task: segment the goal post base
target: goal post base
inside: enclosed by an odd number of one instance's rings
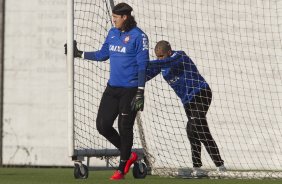
[[[79,160],[83,157],[116,157],[120,155],[120,151],[117,149],[89,149],[77,150],[78,149],[74,150],[74,156],[72,156],[72,160]],[[141,148],[136,148],[138,149],[133,149],[131,150],[137,153],[139,158],[143,158],[144,156],[144,150]]]
[[[253,171],[236,170],[224,171],[224,172],[213,170],[207,170],[207,173],[205,177],[201,177],[193,176],[191,173],[193,172],[192,168],[154,168],[152,171],[152,175],[156,175],[169,176],[182,178],[187,179],[203,178],[216,179],[278,179],[282,178],[282,171],[269,171],[251,170]]]

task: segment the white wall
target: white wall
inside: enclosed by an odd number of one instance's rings
[[[68,156],[67,121],[66,61],[64,55],[63,46],[66,40],[66,6],[67,0],[7,0],[6,5],[5,49],[4,100],[3,164],[38,165],[67,165],[72,163]]]

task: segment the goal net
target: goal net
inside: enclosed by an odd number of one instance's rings
[[[211,133],[217,144],[222,158],[228,171],[224,176],[239,178],[282,178],[282,61],[282,1],[274,0],[186,0],[129,0],[125,2],[133,7],[133,14],[139,27],[148,35],[149,41],[150,58],[155,59],[154,50],[155,44],[161,40],[168,40],[174,50],[183,50],[191,57],[200,72],[209,84],[213,92],[213,99],[207,117],[208,122]],[[140,115],[140,121],[135,123],[134,136],[134,148],[143,148],[150,165],[153,174],[164,175],[178,175],[179,172],[192,167],[191,149],[185,128],[188,120],[181,101],[160,74],[146,83],[144,111]],[[101,136],[96,129],[96,117],[102,94],[106,86],[109,75],[109,61],[103,62],[98,62],[79,59],[74,59],[73,90],[74,134],[73,138],[75,155],[94,156],[101,155],[114,147]],[[111,18],[111,6],[122,1],[94,0],[74,0],[74,37],[78,44],[78,49],[86,51],[95,51],[101,48],[108,31],[112,27]],[[210,176],[217,176],[216,168],[202,144],[202,168],[210,171]],[[116,163],[112,158],[112,166]]]

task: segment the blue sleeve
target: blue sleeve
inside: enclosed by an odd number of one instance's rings
[[[146,69],[148,64],[149,58],[149,52],[148,48],[149,48],[148,38],[143,32],[141,35],[137,37],[136,41],[136,45],[137,53],[136,57],[138,68],[138,87],[145,87],[146,75]]]
[[[173,64],[171,63],[179,59],[183,56],[184,56],[184,54],[186,53],[182,52],[175,51],[171,56],[164,59],[158,60],[153,60],[149,62],[149,64],[150,68],[157,67],[169,67]]]
[[[109,51],[108,38],[107,36],[106,40],[102,46],[102,47],[99,51],[91,52],[84,52],[84,59],[92,60],[97,61],[104,61],[108,59],[109,59]]]
[[[161,72],[161,68],[159,67],[155,67],[151,68],[149,64],[146,72],[146,82],[150,80],[156,76]]]

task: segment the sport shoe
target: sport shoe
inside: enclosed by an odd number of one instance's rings
[[[207,171],[202,169],[199,167],[193,167],[193,171],[192,171],[191,175],[195,177],[204,177],[208,176],[208,172]]]
[[[122,172],[118,170],[117,169],[111,177],[110,180],[119,180],[124,179],[124,175],[125,174],[121,173]]]
[[[136,161],[138,158],[138,156],[136,152],[132,152],[131,155],[130,159],[128,160],[127,161],[126,165],[124,169],[124,174],[127,174],[128,173],[131,166],[135,161],[136,163]]]
[[[222,166],[217,167],[217,171],[222,172],[223,172],[227,171],[226,167],[224,165],[220,165]]]

